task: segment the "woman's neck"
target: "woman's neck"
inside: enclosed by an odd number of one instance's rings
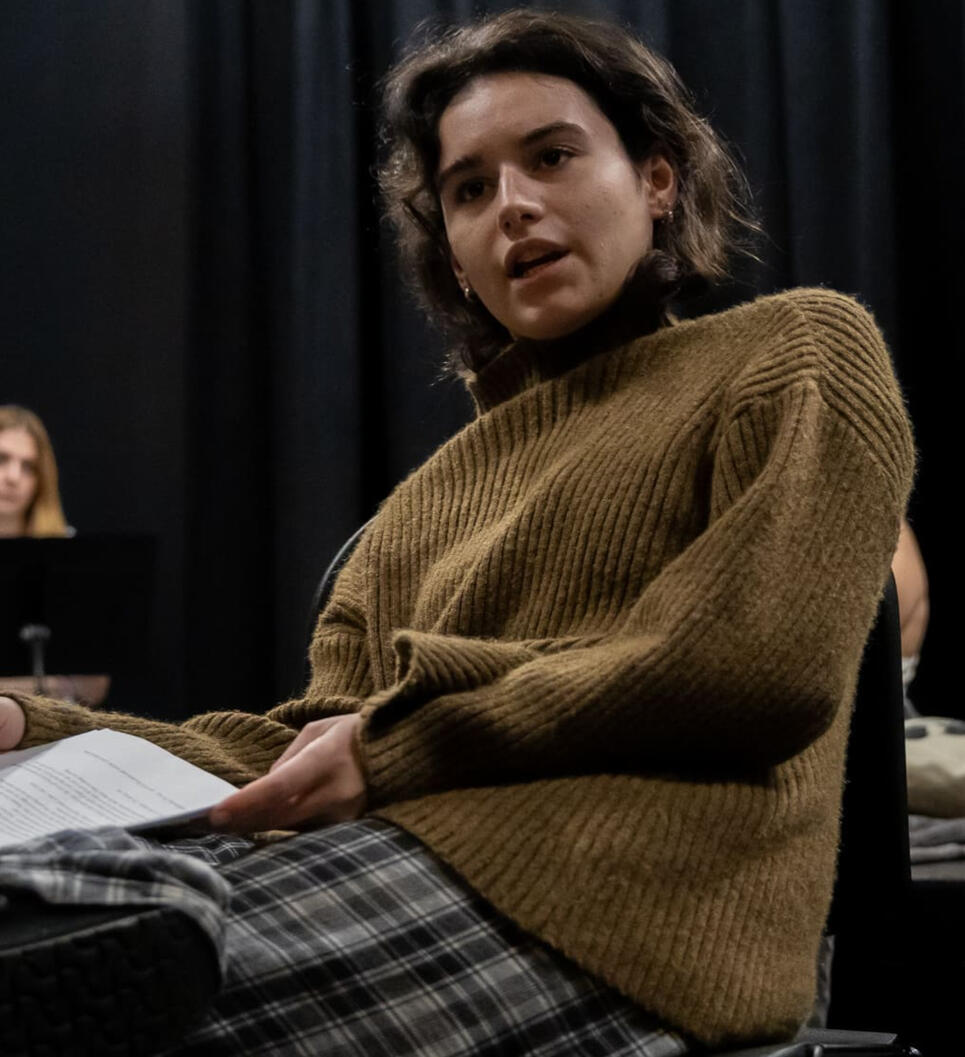
[[[559,376],[594,355],[617,347],[658,329],[663,321],[663,305],[653,298],[647,275],[636,274],[628,282],[615,302],[596,317],[577,330],[554,339],[540,340],[522,337],[517,339],[467,381],[478,410],[487,410],[537,381]]]
[[[0,538],[12,538],[26,535],[26,527],[24,519],[20,516],[13,515],[4,516],[0,513]]]

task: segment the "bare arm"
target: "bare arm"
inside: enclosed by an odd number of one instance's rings
[[[892,568],[898,593],[901,629],[901,649],[903,658],[916,656],[920,651],[929,620],[929,593],[927,573],[915,534],[906,520],[902,518],[898,543],[893,559]]]

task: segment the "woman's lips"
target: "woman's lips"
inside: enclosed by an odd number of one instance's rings
[[[524,264],[517,268],[518,274],[514,274],[511,278],[513,283],[524,283],[533,278],[543,275],[568,256],[568,251],[553,251],[529,263]]]

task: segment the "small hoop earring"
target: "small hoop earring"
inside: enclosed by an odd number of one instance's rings
[[[467,284],[462,287],[462,292],[466,301],[469,302],[475,301],[476,297],[475,293],[470,286]]]
[[[672,224],[674,221],[674,211],[672,207],[668,208],[662,218],[669,224]]]

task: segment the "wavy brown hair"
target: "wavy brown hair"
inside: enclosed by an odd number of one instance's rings
[[[653,246],[640,262],[635,281],[660,319],[669,318],[669,301],[727,276],[727,260],[733,250],[749,250],[750,236],[759,230],[750,212],[746,179],[717,134],[695,111],[692,97],[668,62],[619,25],[552,12],[516,9],[459,27],[435,31],[422,29],[384,81],[381,134],[384,157],[378,177],[387,213],[396,228],[403,271],[430,318],[442,326],[450,343],[451,365],[474,372],[510,340],[508,333],[478,301],[466,302],[452,271],[449,248],[435,183],[440,153],[438,130],[441,115],[457,93],[476,77],[503,71],[541,73],[570,79],[586,91],[616,128],[631,160],[638,163],[659,152],[674,166],[678,184],[673,223],[655,224]]]
[[[0,410],[0,432],[10,429],[24,429],[33,439],[37,448],[37,488],[34,496],[26,511],[24,521],[24,535],[35,537],[66,536],[69,532],[64,516],[59,493],[57,468],[52,445],[47,432],[40,418],[30,410],[16,405],[1,405]]]

